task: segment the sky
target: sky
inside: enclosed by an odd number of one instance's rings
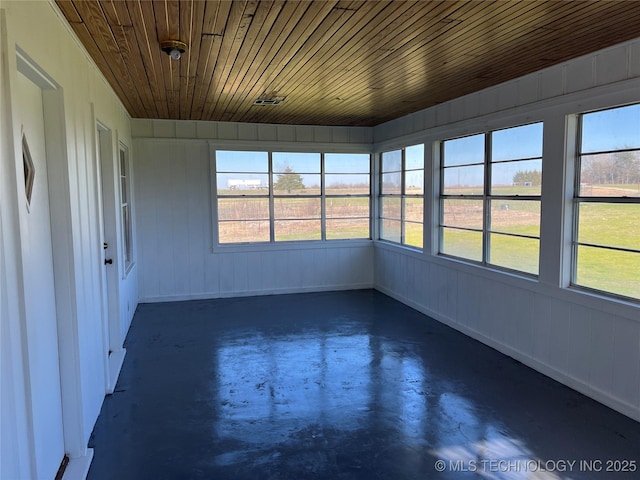
[[[521,170],[542,170],[542,122],[494,131],[491,135],[491,149],[492,161],[505,163],[494,163],[491,182],[496,185],[512,185],[514,174]],[[629,148],[640,148],[640,104],[584,114],[582,120],[581,152],[590,153]],[[229,178],[247,178],[260,179],[267,185],[268,152],[217,151],[218,188],[225,189]],[[360,183],[365,177],[361,175],[348,175],[356,172],[366,174],[369,170],[369,156],[365,154],[325,154],[325,172],[337,174],[327,178],[327,182]],[[456,166],[483,163],[485,134],[480,134],[444,141],[444,166]],[[319,184],[320,153],[282,153],[273,152],[274,173],[282,172],[287,165],[302,176],[304,183],[310,186]],[[482,165],[448,169],[445,175],[445,186],[462,185],[482,185],[484,176]],[[406,147],[406,169],[421,168],[424,145]],[[384,153],[383,171],[398,171],[401,160],[400,150]],[[419,172],[408,174],[408,182],[416,183],[414,178]],[[511,162],[511,160],[528,159],[524,161]]]

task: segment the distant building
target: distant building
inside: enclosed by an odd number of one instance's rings
[[[258,179],[231,179],[227,181],[227,185],[228,189],[232,190],[239,189],[258,189],[262,188],[262,180]]]

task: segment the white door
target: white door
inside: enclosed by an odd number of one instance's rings
[[[18,72],[16,90],[16,113],[22,127],[23,141],[27,146],[35,171],[30,204],[24,197],[25,218],[23,236],[23,261],[25,294],[26,344],[28,355],[29,392],[35,453],[37,478],[55,478],[65,453],[64,448],[56,308],[47,170],[44,117],[42,90],[24,75]]]

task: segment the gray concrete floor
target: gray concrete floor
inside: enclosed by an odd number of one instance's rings
[[[89,480],[113,479],[423,479],[474,478],[523,479],[640,478],[638,471],[615,472],[640,468],[640,424],[373,290],[260,297],[139,305],[126,342],[127,356],[115,393],[106,399],[90,442],[96,453],[89,474]]]

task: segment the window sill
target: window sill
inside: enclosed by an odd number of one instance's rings
[[[352,240],[330,240],[324,241],[320,240],[308,241],[298,241],[269,243],[221,244],[211,247],[211,253],[215,255],[233,253],[286,251],[291,250],[304,250],[321,249],[344,248],[356,248],[369,247],[373,245],[373,241],[369,239],[356,239]]]

